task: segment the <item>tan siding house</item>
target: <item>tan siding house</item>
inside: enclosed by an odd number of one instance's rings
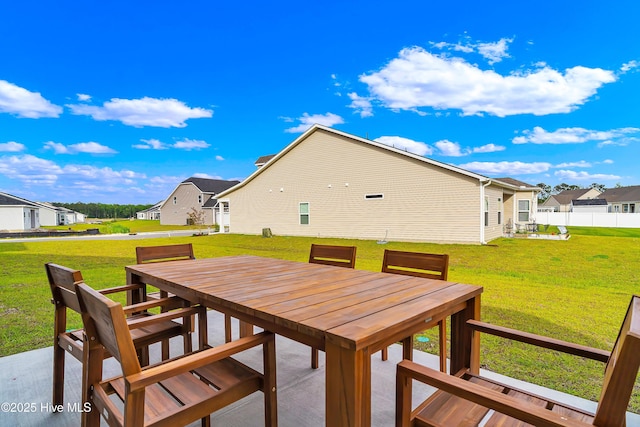
[[[217,194],[239,183],[239,181],[230,181],[202,178],[197,178],[191,177],[180,183],[169,196],[160,206],[160,223],[164,225],[187,225],[189,217],[189,213],[194,209],[204,213],[204,225],[211,225],[216,224],[215,217],[216,219],[215,210],[217,207],[217,202],[215,198]]]
[[[230,208],[229,232],[258,235],[263,228],[270,228],[273,233],[280,235],[380,239],[386,236],[389,240],[480,243],[502,236],[504,216],[512,216],[512,212],[498,217],[498,209],[503,209],[504,191],[515,194],[513,185],[498,182],[477,174],[319,125],[315,125],[244,181],[219,195],[217,200]],[[484,224],[484,209],[488,208],[488,225]]]

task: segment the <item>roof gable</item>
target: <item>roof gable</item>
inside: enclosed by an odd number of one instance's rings
[[[572,200],[576,200],[578,199],[591,190],[591,187],[586,189],[582,189],[568,190],[562,191],[562,192],[552,196],[559,204],[563,205],[567,205],[571,204]]]
[[[222,197],[242,187],[252,181],[255,177],[269,169],[272,165],[315,132],[326,132],[360,143],[395,153],[400,154],[409,158],[415,159],[430,165],[460,174],[477,180],[484,183],[491,182],[504,187],[521,190],[521,185],[515,185],[500,179],[494,179],[448,164],[440,162],[384,144],[333,129],[322,125],[315,124],[277,154],[263,166],[259,168],[246,179],[237,185],[217,195]],[[540,189],[534,186],[529,186],[526,190],[539,191]],[[528,185],[519,181],[517,182],[521,184]]]

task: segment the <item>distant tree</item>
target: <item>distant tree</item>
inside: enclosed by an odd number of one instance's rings
[[[590,188],[598,190],[600,192],[604,192],[606,188],[607,187],[603,184],[593,183],[588,187]]]
[[[535,186],[539,187],[542,191],[539,192],[538,196],[538,200],[541,204],[542,203],[548,199],[551,194],[552,190],[551,186],[544,183],[539,183]]]
[[[621,188],[623,187],[621,183],[619,182],[615,184],[615,188]]]
[[[561,183],[553,187],[553,191],[552,192],[553,194],[557,194],[567,190],[576,190],[581,188],[580,186],[576,185],[570,185],[565,183]]]

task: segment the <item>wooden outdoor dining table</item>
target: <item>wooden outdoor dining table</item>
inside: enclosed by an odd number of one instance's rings
[[[476,350],[479,344],[466,324],[467,319],[479,319],[482,287],[478,286],[401,275],[350,269],[245,255],[126,266],[128,284],[146,283],[229,315],[249,324],[255,325],[326,352],[326,426],[371,426],[371,354],[395,342],[402,341],[409,343],[411,336],[436,324],[441,319],[451,315],[451,344],[450,373],[465,367],[479,369]],[[405,351],[405,357],[410,357],[410,351]]]

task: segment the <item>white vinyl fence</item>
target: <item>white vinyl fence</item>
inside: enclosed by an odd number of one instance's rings
[[[600,227],[623,228],[640,228],[640,213],[592,213],[570,212],[537,212],[535,222],[542,225],[547,224],[551,225],[574,226],[587,226]]]

